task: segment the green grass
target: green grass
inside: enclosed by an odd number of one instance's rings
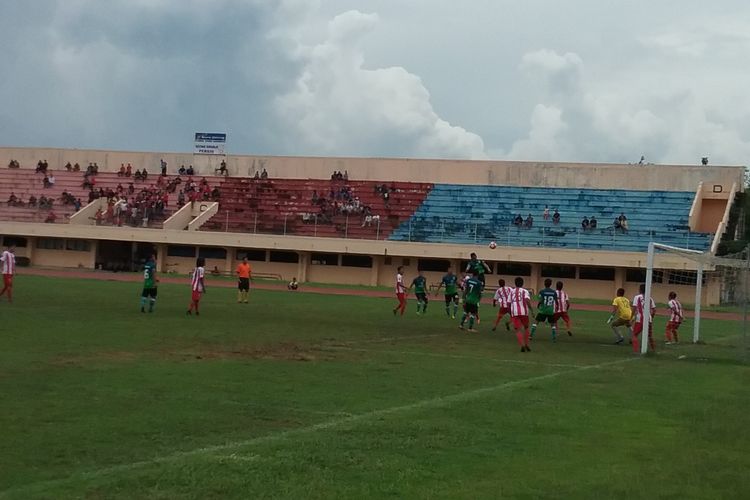
[[[22,276],[17,279],[15,305],[0,304],[0,498],[602,498],[742,498],[750,488],[750,435],[745,427],[750,406],[750,367],[740,361],[738,322],[704,321],[706,345],[660,346],[657,356],[633,357],[629,347],[611,347],[604,313],[573,312],[576,335],[552,345],[542,329],[530,353],[521,355],[509,333],[489,334],[490,308],[484,307],[480,335],[461,334],[436,300],[425,318],[415,316],[413,306],[406,318],[393,318],[389,299],[253,291],[250,305],[236,305],[232,289],[211,288],[203,301],[201,318],[184,316],[189,287],[162,284],[156,314],[138,313],[139,285],[106,281],[48,279]],[[656,318],[657,339],[662,339],[663,318]],[[688,338],[692,324],[685,324],[683,336]]]

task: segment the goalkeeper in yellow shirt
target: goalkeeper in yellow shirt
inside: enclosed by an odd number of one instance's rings
[[[615,344],[621,345],[624,341],[624,337],[620,333],[619,328],[625,326],[627,329],[629,338],[632,338],[631,322],[632,318],[632,311],[630,301],[625,295],[625,291],[622,287],[617,290],[617,296],[613,299],[611,316],[607,322],[612,329],[615,339]]]

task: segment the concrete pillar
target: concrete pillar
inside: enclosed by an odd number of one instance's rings
[[[97,240],[90,240],[90,246],[89,259],[90,257],[89,266],[90,269],[95,269],[96,265],[96,258],[98,253],[98,249],[99,241]]]
[[[380,269],[381,265],[382,257],[378,256],[373,256],[370,280],[370,286],[376,286],[378,285]]]
[[[167,251],[166,253],[167,245],[165,244],[156,244],[156,248],[157,268],[158,272],[166,272],[166,257]]]
[[[310,264],[310,252],[299,252],[299,256],[297,276],[297,280],[301,283],[307,282],[308,269]]]
[[[528,283],[526,288],[533,288],[535,292],[541,289],[541,282],[542,278],[541,273],[541,264],[533,263],[531,266],[531,275],[529,279],[529,283]]]
[[[225,268],[225,272],[232,273],[233,273],[234,255],[234,250],[233,248],[225,247],[226,253]]]
[[[619,288],[625,288],[626,278],[626,268],[621,268],[617,267],[619,268],[615,268],[615,277],[614,286],[615,290]]]
[[[450,262],[451,268],[452,266],[453,271],[457,276],[461,276],[463,273],[464,269],[461,269],[460,263],[461,265],[461,263],[460,259],[451,259]]]
[[[25,256],[29,259],[30,266],[34,266],[34,255],[37,239],[38,238],[33,238],[29,237],[31,238],[27,238],[27,244]]]

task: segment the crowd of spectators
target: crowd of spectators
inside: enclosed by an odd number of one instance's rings
[[[360,216],[362,220],[362,226],[369,225],[375,220],[379,220],[379,215],[373,215],[371,207],[361,202],[360,198],[354,194],[353,189],[348,184],[348,172],[334,172],[331,176],[331,187],[327,192],[319,193],[315,189],[312,194],[311,201],[313,206],[317,207],[317,212],[302,213],[302,222],[311,222],[332,223],[335,216],[340,215],[347,215]]]
[[[534,224],[534,219],[531,213],[524,219],[521,214],[516,214],[512,220],[512,224],[519,229],[531,229]],[[615,218],[611,227],[616,231],[627,233],[629,229],[628,219],[623,212]],[[594,215],[590,217],[585,215],[581,221],[581,229],[584,233],[598,229],[598,221]],[[561,221],[561,215],[557,209],[553,209],[551,217],[549,207],[545,206],[542,216],[544,221],[551,221],[553,225],[559,225]]]

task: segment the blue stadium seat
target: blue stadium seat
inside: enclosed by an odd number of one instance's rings
[[[688,217],[694,195],[690,192],[644,191],[602,189],[588,189],[450,185],[437,183],[426,199],[409,220],[401,224],[390,236],[390,240],[450,243],[487,243],[494,240],[500,245],[531,247],[581,248],[599,250],[645,251],[650,241],[699,250],[706,250],[711,243],[712,234],[689,232]],[[518,213],[525,219],[531,213],[535,222],[531,229],[516,228],[511,222]],[[628,217],[629,231],[625,233],[613,229],[613,220],[622,212]],[[584,232],[581,228],[581,219],[594,215],[598,221],[598,229]],[[557,208],[561,215],[560,224],[556,225],[542,217],[545,206],[549,207],[551,215]]]

